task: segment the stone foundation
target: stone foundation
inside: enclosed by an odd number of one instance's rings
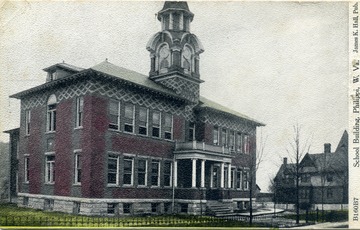
[[[93,199],[73,197],[52,196],[46,195],[38,195],[22,193],[18,195],[17,203],[19,207],[25,207],[49,211],[54,211],[92,216],[111,216],[142,215],[173,214],[172,200],[164,199]],[[201,202],[197,200],[181,200],[179,199],[174,201],[174,213],[179,214],[200,215],[205,214],[206,208],[206,201],[202,200]]]

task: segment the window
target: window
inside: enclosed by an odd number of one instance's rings
[[[181,203],[180,206],[180,212],[183,213],[187,213],[188,211],[188,204],[186,203]]]
[[[83,123],[83,104],[84,102],[83,97],[78,97],[76,101],[76,127],[82,127]]]
[[[25,131],[26,135],[30,135],[30,126],[31,112],[30,110],[26,110],[25,113]]]
[[[29,197],[23,197],[23,206],[27,207],[29,204]]]
[[[332,182],[333,180],[333,176],[334,175],[330,174],[326,176],[327,180],[327,182]]]
[[[125,118],[124,131],[129,133],[133,133],[134,131],[134,105],[128,104],[126,104],[125,107]]]
[[[131,214],[132,212],[132,204],[130,203],[123,203],[123,213],[126,214]]]
[[[151,203],[151,212],[156,213],[159,211],[159,203]]]
[[[138,177],[138,185],[141,186],[146,186],[147,182],[147,161],[143,159],[139,159],[138,162],[138,171],[137,169]]]
[[[229,186],[228,182],[229,184],[228,178],[229,172],[229,168],[228,167],[224,167],[223,176],[224,174],[224,188],[228,188],[229,187],[228,184]]]
[[[302,183],[306,183],[310,182],[310,175],[308,174],[305,174],[301,175],[301,181]]]
[[[215,145],[219,145],[219,129],[216,125],[213,130],[213,144]]]
[[[166,113],[165,116],[164,121],[165,119],[164,126],[164,138],[170,140],[172,139],[172,115]]]
[[[123,184],[126,185],[133,185],[133,158],[124,157],[124,165],[123,180]]]
[[[333,192],[332,188],[328,188],[327,191],[327,198],[332,198],[333,196]]]
[[[236,172],[235,168],[232,168],[231,171],[231,183],[230,181],[231,185],[230,183],[230,188],[235,188],[235,180]]]
[[[299,192],[299,194],[300,198],[304,199],[308,199],[309,197],[309,190],[307,189],[301,189]]]
[[[57,100],[55,95],[54,94],[50,96],[47,103],[47,130],[48,132],[55,131],[56,129],[56,110]]]
[[[244,190],[248,190],[249,188],[249,172],[244,172],[243,175],[243,184],[244,182],[243,186]]]
[[[138,133],[142,135],[148,135],[147,131],[148,129],[148,109],[144,108],[145,107],[140,107],[139,110],[139,126]]]
[[[214,167],[213,169],[212,176],[212,187],[216,187],[215,188],[219,186],[219,182],[218,178],[219,176],[219,172],[218,174],[219,169],[218,167]]]
[[[45,183],[54,183],[55,177],[55,155],[47,155],[46,158],[46,164],[45,168],[46,172],[45,173]]]
[[[160,172],[160,165],[159,161],[152,161],[151,168],[151,185],[154,186],[159,186],[160,184],[160,174],[159,176]]]
[[[118,157],[116,156],[109,156],[108,161],[108,184],[118,184]]]
[[[120,115],[119,117],[120,111],[120,102],[111,100],[109,105],[109,109],[110,119],[109,128],[115,130],[119,130],[120,124],[119,126],[120,120]]]
[[[164,204],[164,213],[169,213],[171,211],[172,203],[168,202],[167,202],[165,203]]]
[[[248,154],[250,153],[250,139],[248,135],[243,135],[244,141],[244,146],[243,144],[244,150],[243,148],[243,153]]]
[[[24,182],[27,183],[29,182],[29,157],[27,156],[25,157],[24,158]]]
[[[73,204],[73,213],[75,214],[79,214],[80,212],[81,203],[79,202],[74,201]]]
[[[235,133],[234,131],[230,131],[229,143],[229,147],[231,151],[235,151],[235,146],[234,148],[235,142]]]
[[[161,47],[159,50],[159,68],[160,73],[164,73],[167,72],[167,69],[170,65],[170,60],[171,56],[169,48],[167,44],[166,44],[162,46]]]
[[[81,182],[81,154],[79,153],[75,153],[75,175],[74,173],[75,177],[75,184],[80,184]]]
[[[171,186],[171,180],[172,170],[172,166],[171,162],[167,161],[165,161],[164,164],[164,186]]]
[[[153,111],[152,118],[152,136],[155,137],[160,137],[160,129],[161,113],[157,111]]]
[[[238,169],[236,172],[236,188],[238,189],[242,189],[242,171]]]
[[[237,152],[242,152],[242,147],[243,149],[242,142],[242,137],[241,133],[238,132],[236,135],[236,148]]]
[[[116,203],[108,203],[107,206],[107,213],[110,214],[117,214],[118,206],[118,204]]]
[[[222,144],[223,146],[227,146],[227,130],[226,129],[222,129],[222,134],[221,138],[222,140]]]
[[[195,140],[195,123],[190,122],[192,123],[189,124],[188,137],[188,141],[192,141]]]
[[[44,202],[44,210],[48,211],[52,211],[54,207],[54,200],[52,199],[45,199]]]

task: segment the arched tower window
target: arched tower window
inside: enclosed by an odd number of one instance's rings
[[[57,99],[55,95],[53,93],[49,98],[47,102],[47,130],[48,132],[57,130],[56,129],[56,111]]]
[[[191,73],[192,69],[193,61],[193,52],[191,48],[187,45],[185,45],[182,51],[181,60],[182,58],[182,64],[181,62],[182,68],[183,68],[185,73]]]
[[[168,45],[166,44],[165,44],[161,46],[160,47],[158,51],[158,69],[160,73],[165,73],[170,65],[170,50]]]

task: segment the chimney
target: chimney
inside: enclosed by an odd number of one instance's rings
[[[284,157],[283,160],[283,164],[286,165],[287,165],[287,157]]]
[[[327,153],[331,153],[331,144],[329,143],[325,143],[324,146],[324,153],[326,154]]]

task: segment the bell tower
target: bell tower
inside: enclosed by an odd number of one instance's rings
[[[150,53],[151,63],[151,67],[149,75],[150,79],[174,91],[180,96],[184,97],[192,102],[197,103],[199,98],[199,86],[201,82],[199,70],[199,56],[204,50],[202,45],[196,36],[190,33],[190,25],[195,15],[190,11],[187,2],[166,1],[162,10],[158,12],[157,18],[161,23],[161,32],[156,33],[149,41],[147,45],[147,49]]]

